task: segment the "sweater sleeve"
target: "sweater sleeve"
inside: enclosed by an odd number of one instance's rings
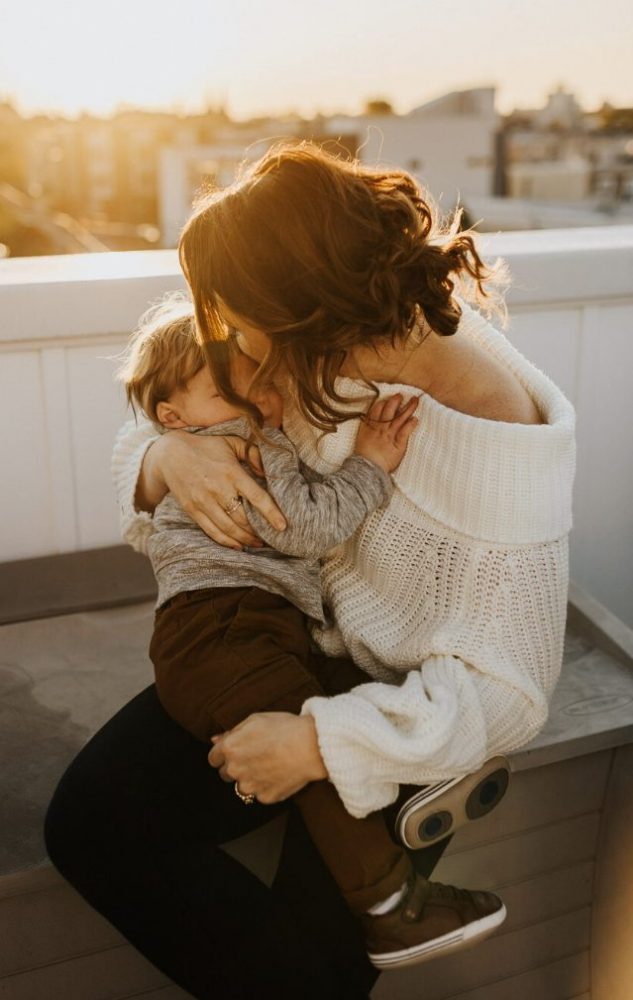
[[[346,459],[338,471],[322,477],[312,473],[308,479],[294,449],[282,433],[269,431],[269,437],[276,443],[272,445],[263,443],[260,448],[266,479],[266,487],[287,519],[287,529],[281,532],[276,530],[245,500],[245,508],[252,527],[267,544],[286,555],[317,560],[326,552],[350,537],[369,514],[387,501],[393,492],[392,478],[379,467],[361,456],[353,455]]]
[[[152,515],[147,512],[137,510],[134,503],[137,484],[143,460],[148,448],[160,436],[149,420],[142,418],[138,423],[133,420],[126,422],[117,434],[112,455],[111,468],[119,505],[121,533],[124,540],[138,551],[147,554],[147,542],[154,529]]]
[[[490,757],[513,750],[537,735],[548,715],[548,695],[523,677],[516,682],[487,675],[454,655],[430,655],[419,670],[410,671],[400,686],[375,682],[360,685],[349,692],[328,698],[316,697],[306,700],[301,712],[315,719],[319,746],[330,777],[348,811],[358,819],[395,801],[401,784],[424,785],[475,771]]]

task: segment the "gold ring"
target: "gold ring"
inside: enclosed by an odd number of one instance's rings
[[[255,795],[251,793],[247,794],[242,793],[239,788],[237,780],[234,784],[234,789],[236,794],[244,804],[249,805],[254,803],[255,799]]]
[[[232,497],[228,505],[223,508],[226,514],[230,514],[239,508],[242,504],[242,496],[236,495]]]

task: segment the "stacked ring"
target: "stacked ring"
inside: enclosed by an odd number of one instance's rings
[[[234,784],[234,789],[236,794],[244,804],[249,805],[254,803],[255,799],[255,795],[251,793],[245,794],[240,791],[238,782],[236,781]]]
[[[236,510],[242,505],[243,501],[241,496],[235,495],[224,508],[225,513],[230,514]]]

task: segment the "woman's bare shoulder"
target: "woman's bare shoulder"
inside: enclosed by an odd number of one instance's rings
[[[479,383],[479,394],[475,397],[472,415],[486,419],[512,423],[531,424],[542,424],[543,419],[533,399],[526,388],[516,375],[498,360],[482,350],[477,356],[475,364],[478,378],[474,379],[475,384]]]
[[[513,423],[538,425],[545,423],[534,401],[525,388],[518,381],[515,386],[498,387],[478,400],[475,406],[468,412],[473,416],[485,419]]]
[[[544,422],[534,401],[525,387],[515,374],[501,362],[481,347],[461,341],[460,350],[454,351],[455,368],[459,371],[459,376],[452,381],[434,386],[430,393],[439,402],[448,407],[477,418],[511,423],[540,424]]]

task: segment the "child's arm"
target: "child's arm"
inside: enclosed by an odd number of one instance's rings
[[[262,444],[261,451],[268,489],[289,522],[285,532],[276,531],[245,501],[245,508],[251,525],[260,537],[270,546],[287,555],[316,559],[351,536],[369,513],[381,506],[391,495],[393,486],[389,473],[395,469],[404,455],[408,439],[416,423],[413,414],[418,399],[411,400],[401,411],[397,410],[403,398],[399,395],[374,403],[359,428],[354,455],[347,459],[338,471],[325,477],[319,482],[308,482],[302,474],[296,453],[281,434],[280,446]]]

